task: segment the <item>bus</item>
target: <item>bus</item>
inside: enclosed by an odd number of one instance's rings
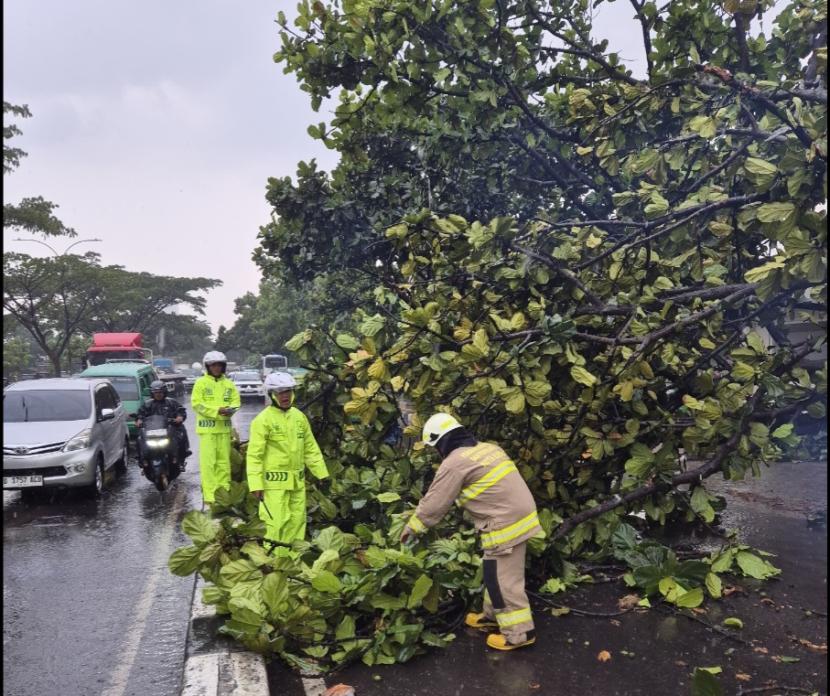
[[[279,354],[269,354],[262,357],[262,376],[263,381],[267,375],[275,371],[284,370],[288,367],[288,361],[286,356]]]

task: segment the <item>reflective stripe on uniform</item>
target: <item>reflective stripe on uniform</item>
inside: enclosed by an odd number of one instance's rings
[[[483,548],[491,548],[519,537],[529,531],[536,526],[540,526],[538,518],[538,514],[535,509],[531,514],[511,525],[502,529],[482,534],[481,540]]]
[[[426,529],[425,525],[414,515],[412,515],[407,524],[417,535],[425,531]]]
[[[518,471],[513,461],[508,459],[497,465],[482,477],[466,488],[462,490],[456,501],[458,505],[463,505],[494,485],[508,474],[514,471]]]
[[[532,622],[532,616],[530,608],[526,607],[521,609],[510,612],[496,614],[496,620],[500,628],[504,628],[527,622]]]

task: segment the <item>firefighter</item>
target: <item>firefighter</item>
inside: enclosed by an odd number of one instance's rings
[[[231,424],[231,416],[240,406],[240,397],[234,382],[225,376],[227,360],[224,354],[218,351],[209,351],[204,357],[203,362],[206,374],[199,378],[194,384],[191,398],[191,406],[196,414],[196,432],[199,438],[200,474],[204,501],[213,504],[217,488],[230,488],[231,472],[230,457],[232,429]]]
[[[296,383],[292,375],[277,370],[267,376],[264,385],[269,404],[251,423],[246,462],[249,489],[260,502],[259,516],[266,526],[266,539],[287,544],[305,537],[306,523],[306,498],[305,473],[306,467],[316,479],[324,479],[330,476],[306,415],[293,406]],[[286,553],[285,549],[277,547],[275,554]]]
[[[507,651],[531,645],[536,641],[533,621],[525,586],[525,558],[528,539],[544,535],[538,519],[536,507],[530,491],[511,458],[498,445],[478,441],[451,414],[437,413],[429,418],[423,428],[422,442],[436,448],[442,459],[432,483],[404,528],[401,537],[403,543],[438,523],[455,501],[469,513],[480,536],[483,549],[483,574],[485,589],[483,612],[466,614],[465,624],[480,630],[499,629],[498,633],[488,634],[487,645],[494,649]]]

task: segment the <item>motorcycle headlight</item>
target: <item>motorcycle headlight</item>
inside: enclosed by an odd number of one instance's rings
[[[68,440],[61,451],[68,452],[81,450],[88,448],[90,443],[91,429],[85,429],[69,440]]]
[[[163,438],[159,439],[147,440],[147,446],[153,448],[162,448],[168,446],[170,442],[169,438]]]

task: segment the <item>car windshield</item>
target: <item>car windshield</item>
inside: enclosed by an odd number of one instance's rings
[[[134,401],[139,399],[138,383],[136,379],[132,377],[116,377],[114,376],[105,378],[112,383],[122,400]]]
[[[254,372],[238,372],[234,374],[233,380],[238,382],[241,381],[254,381],[259,382],[260,380],[258,373]]]
[[[30,390],[18,392],[7,392],[4,396],[4,423],[71,421],[86,420],[91,415],[92,403],[89,392],[85,390]]]
[[[274,355],[272,356],[268,356],[264,358],[264,366],[271,369],[276,368],[287,367],[287,360],[284,356]]]

